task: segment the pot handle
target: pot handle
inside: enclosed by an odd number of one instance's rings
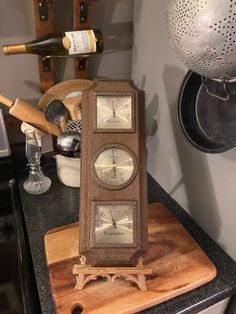
[[[230,96],[227,86],[227,81],[225,80],[221,80],[222,85],[223,83],[223,88],[226,96],[224,97],[218,95],[214,93],[210,92],[209,88],[207,84],[206,79],[205,77],[201,77],[202,82],[204,85],[208,94],[209,95],[223,101],[228,101],[230,97]]]

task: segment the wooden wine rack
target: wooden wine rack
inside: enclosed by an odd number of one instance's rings
[[[33,10],[35,25],[36,37],[38,38],[47,34],[54,32],[53,25],[53,0],[33,0]],[[91,22],[91,0],[73,0],[73,29],[83,29],[90,28]],[[42,92],[45,92],[51,87],[55,84],[55,64],[53,58],[47,58],[39,56],[38,59],[38,66],[39,70],[40,84]],[[88,58],[75,58],[75,79],[88,79],[89,62]]]

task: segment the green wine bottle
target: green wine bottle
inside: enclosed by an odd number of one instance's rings
[[[11,45],[7,45],[3,46],[3,50],[6,55],[17,54],[34,54],[46,56],[67,56],[86,55],[103,52],[103,36],[101,31],[97,29],[90,29],[88,30],[78,30],[66,32],[61,32],[49,34],[33,41],[27,43]]]

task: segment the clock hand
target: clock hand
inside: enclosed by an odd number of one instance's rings
[[[116,225],[116,223],[114,219],[111,221],[113,221],[113,225],[115,229],[117,228]]]
[[[116,223],[114,219],[110,208],[109,211],[110,209],[110,213],[112,220],[113,227],[116,229]]]
[[[116,163],[114,155],[114,151],[112,148],[112,157],[113,169],[114,175],[116,178]]]
[[[114,101],[112,99],[112,106],[113,116],[115,119],[116,115],[116,114],[114,106]]]
[[[114,177],[116,177],[116,166],[114,164],[113,169]]]
[[[113,166],[116,162],[115,161],[114,153],[114,149],[112,149],[112,158]]]

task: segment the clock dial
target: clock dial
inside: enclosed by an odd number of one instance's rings
[[[97,105],[96,103],[97,111],[97,128],[100,129],[128,130],[132,128],[132,100],[131,96],[97,96]]]
[[[132,152],[122,145],[115,145],[110,144],[107,148],[102,149],[97,155],[94,164],[94,172],[97,179],[97,183],[109,189],[119,189],[124,187],[128,185],[133,179],[136,173],[136,168],[137,168],[135,156]]]
[[[111,204],[97,205],[95,215],[95,244],[133,244],[134,240],[133,206],[131,202],[130,204]]]

